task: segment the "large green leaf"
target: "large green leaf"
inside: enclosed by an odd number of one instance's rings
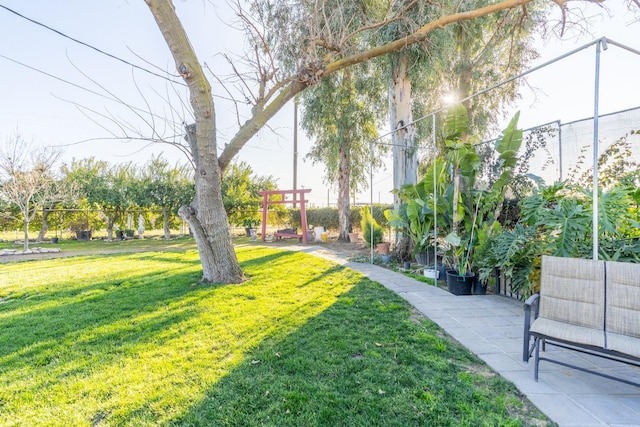
[[[553,209],[543,211],[540,219],[538,225],[545,227],[549,231],[551,236],[555,236],[555,249],[553,255],[563,257],[580,257],[581,245],[586,243],[590,236],[591,224],[591,212],[584,207],[576,198],[567,198],[560,199]]]
[[[628,190],[623,187],[616,187],[609,191],[600,194],[598,200],[598,222],[600,232],[612,235],[616,235],[621,226],[628,222],[628,214],[631,208],[630,198]]]
[[[448,109],[445,121],[444,130],[448,140],[457,138],[468,131],[469,127],[469,117],[466,108],[462,104],[458,104]]]
[[[503,131],[502,135],[496,142],[496,151],[501,154],[510,151],[517,153],[522,143],[522,138],[523,134],[522,130],[517,128],[517,123],[519,118],[520,112],[517,112],[513,117],[507,127]]]
[[[454,247],[458,247],[461,245],[462,241],[461,237],[455,232],[451,232],[445,237],[445,241]]]
[[[383,212],[387,220],[387,224],[392,227],[398,230],[403,231],[408,228],[408,220],[406,210],[406,204],[401,204],[398,208],[398,210],[392,209],[387,209]]]
[[[472,149],[468,149],[470,150],[465,151],[461,159],[460,166],[460,170],[463,176],[470,178],[474,178],[481,165],[481,161],[479,155]]]

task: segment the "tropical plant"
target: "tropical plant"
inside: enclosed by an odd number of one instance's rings
[[[435,162],[431,162],[423,179],[417,184],[406,184],[395,192],[403,203],[395,210],[385,210],[389,226],[394,227],[397,231],[407,234],[412,243],[411,254],[427,251],[431,247],[438,234],[434,228],[439,216],[441,221],[447,208],[446,203],[439,203],[444,200],[444,192],[446,188],[447,174],[447,165],[443,158],[438,158]]]
[[[501,269],[506,279],[510,280],[512,291],[521,293],[526,296],[537,290],[541,256],[546,254],[560,257],[589,258],[593,257],[593,229],[592,192],[563,181],[547,187],[542,186],[533,194],[520,201],[521,219],[512,230],[496,228],[496,233],[488,238],[484,245],[477,249],[481,279],[487,279],[496,267]],[[637,204],[634,198],[634,192],[625,185],[619,184],[608,191],[600,191],[598,199],[598,258],[605,260],[635,262],[640,262],[640,234],[638,223],[633,214]]]
[[[480,280],[485,283],[494,272],[497,267],[509,281],[511,292],[519,293],[526,297],[536,292],[539,281],[541,255],[548,252],[548,243],[538,237],[536,227],[530,227],[518,223],[512,230],[497,227],[496,233],[488,237],[486,242],[477,248],[477,261]]]
[[[498,156],[497,166],[500,173],[499,177],[485,190],[474,189],[475,181],[480,168],[480,159],[475,150],[474,138],[468,135],[468,119],[465,106],[457,105],[448,111],[445,121],[445,149],[452,173],[452,183],[449,190],[451,204],[448,213],[451,229],[445,240],[450,246],[450,254],[460,275],[465,275],[469,271],[473,271],[475,259],[474,251],[479,242],[478,236],[483,236],[483,242],[491,235],[501,213],[507,189],[513,176],[518,160],[517,154],[522,142],[522,131],[517,126],[519,112],[515,114],[496,142],[495,149]]]

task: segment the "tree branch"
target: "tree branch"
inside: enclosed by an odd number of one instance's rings
[[[319,64],[309,64],[298,72],[297,77],[284,86],[281,92],[263,109],[254,109],[254,115],[242,125],[236,134],[222,152],[218,160],[221,169],[224,170],[230,163],[234,156],[238,153],[251,137],[291,99],[307,87],[316,83],[323,77],[334,73],[345,68],[402,49],[425,40],[430,32],[456,22],[473,19],[501,11],[524,6],[534,0],[504,0],[504,1],[470,11],[457,13],[440,18],[426,24],[410,35],[392,42],[336,60],[325,65]]]

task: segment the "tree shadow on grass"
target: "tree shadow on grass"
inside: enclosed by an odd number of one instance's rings
[[[0,309],[0,408],[0,425],[9,402],[27,397],[29,410],[14,415],[55,417],[59,425],[98,423],[106,425],[311,425],[475,425],[481,412],[490,425],[506,424],[496,415],[508,405],[502,394],[508,387],[474,365],[472,356],[442,338],[440,330],[430,322],[414,323],[407,302],[351,271],[302,254],[264,251],[254,253],[242,265],[257,278],[240,285],[190,286],[201,271],[146,273],[120,283],[104,280],[76,287],[83,291],[75,295],[54,293],[44,299],[52,304],[24,316],[18,309],[12,318],[1,318],[6,309]],[[13,419],[16,424],[33,425],[33,418]],[[23,334],[17,344],[11,343],[15,333]],[[67,295],[63,305],[56,306],[62,295]],[[266,266],[289,262],[273,270]]]
[[[152,289],[153,275],[147,274],[131,276],[124,281],[107,281],[57,292],[52,292],[45,297],[24,301],[16,300],[6,306],[0,322],[0,360],[7,362],[14,358],[22,359],[25,364],[31,363],[30,359],[45,351],[55,353],[56,349],[64,350],[66,343],[75,343],[83,342],[80,338],[85,330],[101,330],[117,321],[124,321],[138,317],[145,313],[152,313],[163,309],[177,301],[183,301],[193,291],[187,286],[163,286],[163,290]],[[150,320],[126,333],[121,329],[97,334],[96,339],[100,340],[105,339],[110,340],[109,336],[118,337],[124,341],[134,336],[137,341],[150,337],[170,320],[167,318]],[[170,282],[175,283],[187,283],[195,278],[193,272],[171,275]]]
[[[180,325],[186,324],[196,317],[199,309],[193,303],[200,298],[188,284],[194,281],[194,272],[171,274],[162,273],[131,276],[124,282],[100,282],[40,298],[40,308],[34,309],[25,301],[15,301],[3,309],[0,315],[14,309],[15,314],[0,317],[0,408],[18,399],[29,402],[29,410],[18,410],[12,405],[13,416],[7,409],[0,411],[0,425],[9,417],[18,425],[35,425],[45,420],[52,425],[76,425],[78,417],[98,401],[107,401],[115,394],[110,384],[125,376],[129,365],[144,370],[144,364],[137,364],[136,360],[142,357],[161,360],[170,342],[181,335]],[[28,418],[42,412],[42,405],[56,409],[46,418]],[[69,392],[68,397],[58,400]],[[127,393],[126,389],[118,392]]]
[[[217,379],[240,360],[245,351],[284,327],[291,328],[324,308],[318,305],[315,296],[325,293],[327,286],[298,293],[295,287],[272,273],[268,280],[248,282],[240,285],[192,286],[201,272],[196,267],[185,270],[132,273],[128,268],[125,276],[107,280],[93,277],[88,284],[81,280],[71,281],[63,289],[34,287],[33,293],[0,308],[0,405],[30,396],[43,396],[30,403],[25,416],[50,411],[52,405],[61,424],[73,425],[78,416],[83,421],[98,419],[118,423],[136,424],[138,415],[156,420],[164,418],[156,411],[177,411],[166,403],[173,395],[188,394],[177,399],[184,404],[192,400],[192,387],[199,393],[202,389],[200,382],[212,383],[211,375]],[[327,264],[312,259],[308,262],[314,268],[307,272],[294,272],[305,277],[320,277],[327,271]],[[287,259],[287,254],[280,253],[258,257],[269,266]],[[78,403],[67,393],[66,388],[83,394]],[[129,396],[128,387],[143,390],[134,397]],[[157,261],[135,255],[135,262]],[[33,424],[33,419],[25,418],[16,423]],[[295,254],[288,260],[293,266],[298,258]],[[127,255],[112,260],[131,260]],[[202,370],[204,362],[210,370]],[[56,400],[59,393],[63,402]],[[4,416],[0,413],[0,425]]]
[[[256,425],[277,426],[397,426],[521,425],[508,411],[516,409],[521,401],[514,386],[499,378],[458,344],[448,339],[438,326],[426,319],[416,322],[416,317],[406,302],[368,279],[362,279],[349,291],[340,296],[333,305],[289,334],[275,333],[247,355],[241,364],[210,388],[200,403],[172,421],[169,425],[234,426]],[[544,419],[538,412],[532,416]]]
[[[139,308],[142,302],[138,300],[148,293],[146,292],[128,294],[130,285],[143,288],[157,283],[178,282],[186,277],[197,280],[196,266],[199,262],[183,260],[177,264],[184,270],[190,268],[194,271],[182,275],[172,274],[166,270],[150,272],[145,270],[135,271],[135,267],[146,260],[166,264],[165,256],[147,256],[124,254],[110,255],[108,260],[92,258],[66,260],[65,266],[77,267],[79,275],[88,270],[88,277],[79,285],[77,278],[70,283],[68,276],[57,277],[59,269],[43,266],[47,274],[43,275],[45,282],[19,288],[6,295],[4,305],[0,307],[0,322],[19,321],[19,317],[25,317],[36,326],[51,319],[55,320],[57,315],[76,310],[73,306],[86,301],[90,304],[104,298],[114,297],[114,302],[123,301],[133,309]],[[97,276],[91,273],[92,265],[96,263],[110,262],[114,265],[113,274]],[[122,266],[128,264],[134,267],[118,271]],[[119,291],[124,292],[125,298],[121,298]],[[35,273],[35,269],[30,268],[31,273]],[[0,356],[3,350],[0,346]]]

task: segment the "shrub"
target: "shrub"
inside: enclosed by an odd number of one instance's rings
[[[379,243],[383,241],[383,232],[382,228],[378,223],[371,215],[369,208],[363,208],[361,211],[361,216],[362,218],[360,224],[364,239],[368,245]]]
[[[322,226],[327,230],[339,230],[338,208],[317,208],[307,209],[307,223],[316,226]],[[387,221],[383,211],[392,207],[389,205],[373,205],[373,217],[383,229],[387,225]],[[353,228],[358,228],[362,218],[361,213],[362,207],[352,207],[350,211],[350,219]],[[290,222],[293,227],[301,227],[300,209],[290,209]],[[370,209],[367,207],[367,211]]]

